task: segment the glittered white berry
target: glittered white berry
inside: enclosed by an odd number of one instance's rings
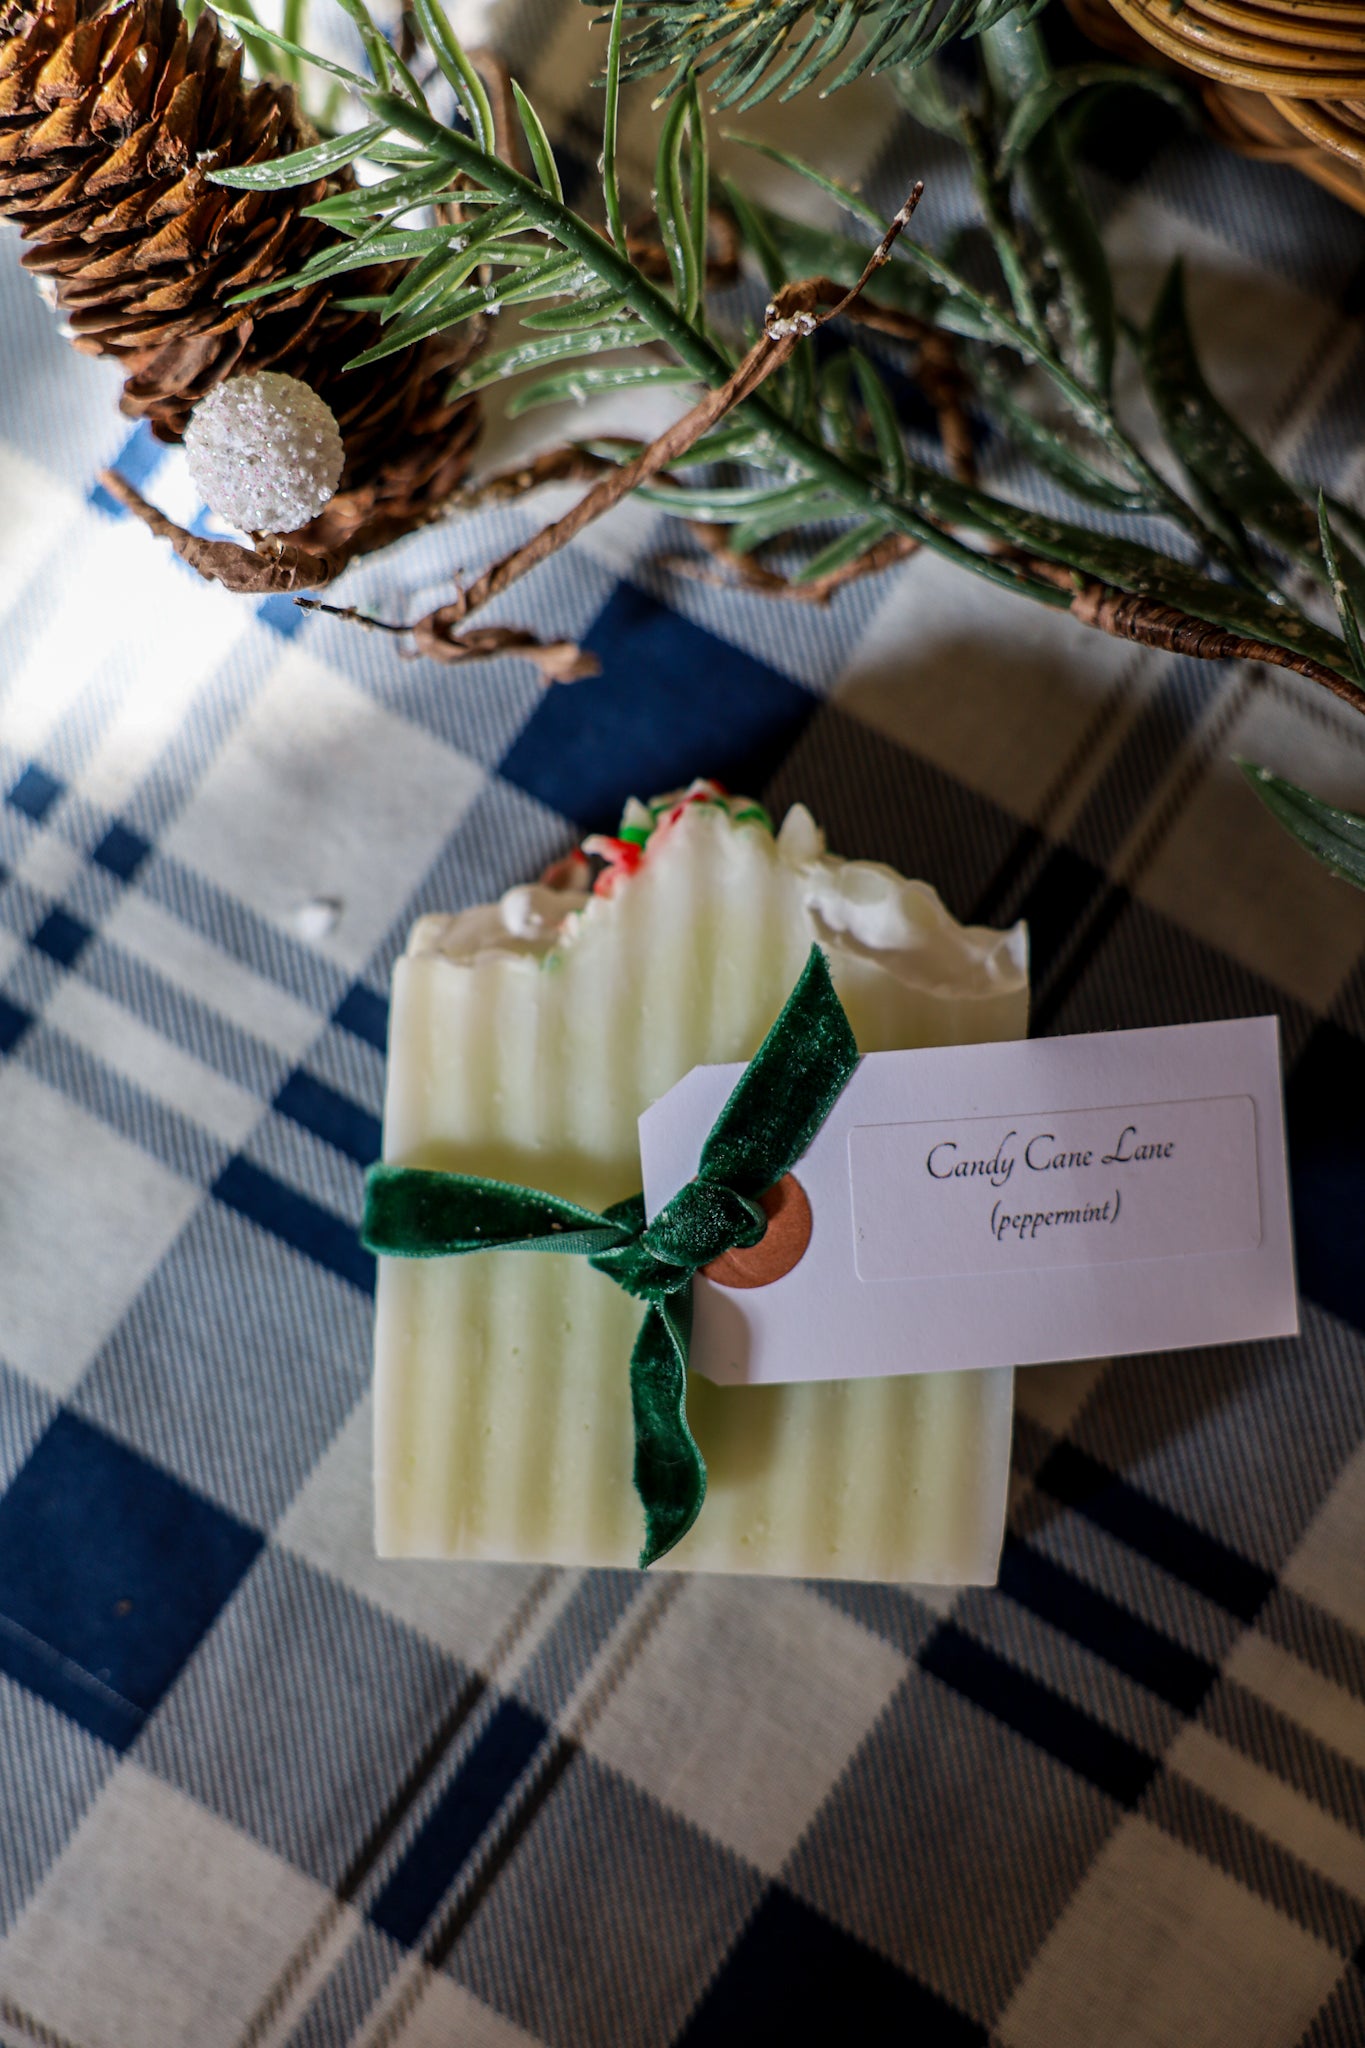
[[[183,439],[191,476],[208,508],[233,526],[248,533],[289,533],[309,522],[334,495],[343,469],[344,449],[336,419],[324,400],[306,383],[280,372],[264,371],[237,375],[216,386],[195,406]]]

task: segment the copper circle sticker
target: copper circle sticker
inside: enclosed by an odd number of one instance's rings
[[[730,1250],[700,1269],[702,1276],[720,1285],[732,1288],[758,1288],[784,1277],[799,1263],[809,1244],[812,1228],[811,1207],[802,1185],[789,1173],[759,1199],[769,1220],[764,1236],[752,1247]]]

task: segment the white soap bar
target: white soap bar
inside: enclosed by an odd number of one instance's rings
[[[696,1065],[751,1058],[819,940],[862,1051],[1019,1037],[1027,1024],[1027,958],[1023,927],[1004,934],[957,926],[932,890],[877,864],[830,859],[809,814],[797,806],[776,838],[751,807],[692,801],[655,831],[635,872],[621,874],[608,894],[515,889],[497,905],[418,923],[393,978],[384,1156],[391,1163],[481,1174],[544,1189],[600,1209],[639,1190],[638,1115]],[[627,1372],[641,1307],[582,1258],[492,1252],[451,1259],[379,1260],[376,1342],[376,1538],[379,1555],[633,1566],[641,1541]],[[709,1470],[707,1501],[691,1533],[659,1567],[957,1584],[993,1582],[1002,1534],[1012,1419],[1012,1374],[1001,1370],[724,1390],[692,1375],[688,1414]]]

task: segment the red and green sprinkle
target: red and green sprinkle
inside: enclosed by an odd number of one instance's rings
[[[647,847],[656,834],[673,826],[692,807],[723,810],[735,825],[754,824],[771,833],[774,825],[763,806],[751,800],[734,798],[714,779],[698,779],[680,796],[660,797],[646,806],[631,801],[616,835],[592,834],[582,842],[582,853],[605,862],[592,887],[595,894],[608,896],[620,881],[638,872],[643,863]]]

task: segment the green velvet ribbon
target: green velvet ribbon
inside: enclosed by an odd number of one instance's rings
[[[362,1238],[369,1250],[389,1257],[445,1257],[489,1250],[535,1251],[579,1255],[647,1306],[629,1366],[635,1443],[634,1482],[644,1508],[646,1535],[639,1562],[643,1568],[667,1554],[685,1535],[703,1507],[707,1470],[687,1421],[686,1392],[692,1280],[697,1271],[728,1251],[757,1244],[768,1224],[760,1200],[803,1156],[858,1063],[857,1045],[820,948],[815,946],[784,1008],[727,1101],[702,1148],[697,1175],[647,1223],[643,1195],[637,1194],[600,1213],[540,1191],[475,1176],[378,1164],[368,1171]]]

